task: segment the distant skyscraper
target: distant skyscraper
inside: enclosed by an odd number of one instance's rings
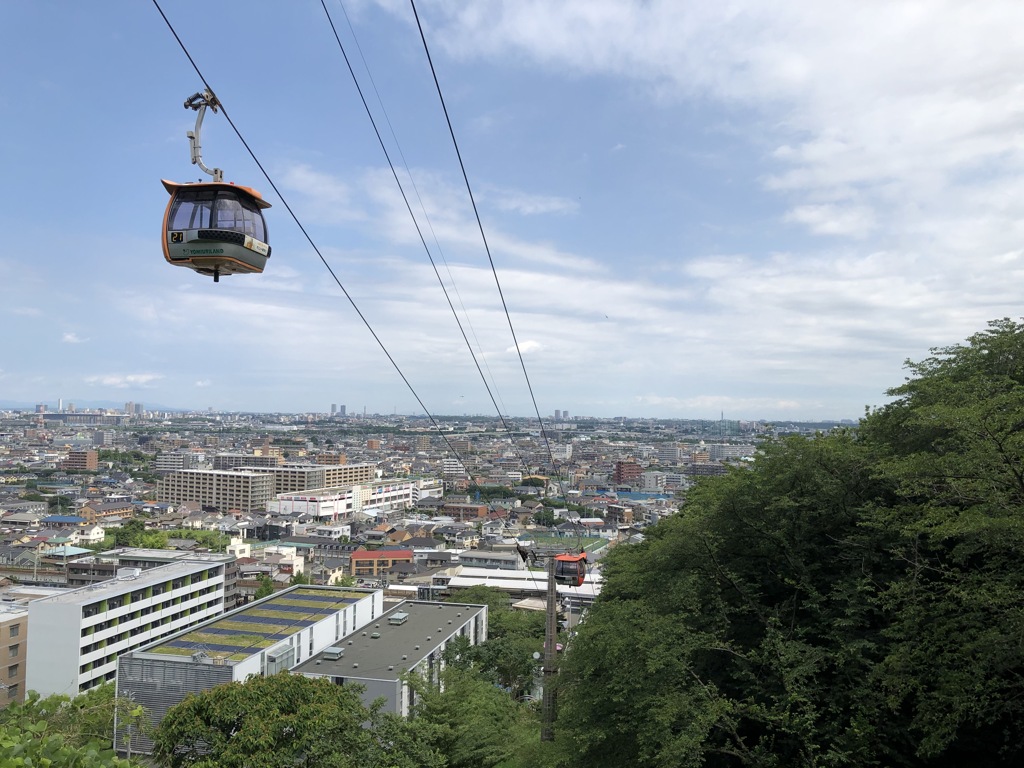
[[[130,401],[125,403],[124,408],[124,413],[127,415],[132,415],[134,412],[134,403]]]
[[[569,413],[567,410],[563,410],[562,413],[562,418],[565,420],[569,420]]]
[[[63,412],[63,402],[62,398],[58,398],[58,412]]]
[[[143,415],[144,411],[144,407],[142,403],[133,403],[133,411],[134,415],[139,415],[139,416]]]
[[[559,422],[562,418],[562,411],[557,409],[554,412],[554,420]]]
[[[39,414],[47,412],[46,411],[46,405],[44,404],[37,404],[35,407],[35,413]]]
[[[339,414],[342,418],[346,417],[346,407],[344,404],[339,406]]]
[[[332,417],[336,416],[337,412],[337,404],[331,404],[331,408],[330,412]]]

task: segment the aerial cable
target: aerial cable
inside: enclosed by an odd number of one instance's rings
[[[414,193],[433,240],[436,249],[445,268],[477,349],[483,359],[483,365],[500,404],[499,415],[507,412],[496,380],[488,365],[486,357],[464,302],[437,236],[407,160],[389,117],[352,23],[343,0],[338,0],[349,30],[386,123],[397,151],[407,174]]]
[[[360,98],[402,197],[415,228],[461,333],[494,407],[507,433],[511,436],[511,431],[504,415],[498,405],[468,338],[421,229],[385,144],[354,71],[350,60],[327,8],[325,0],[321,0],[322,7]],[[512,444],[524,468],[530,470],[513,438]]]
[[[224,104],[220,101],[220,109],[235,134],[276,194],[339,288],[422,409],[454,455],[465,468],[465,463],[453,446],[400,367],[333,270],[268,172],[261,163],[230,117]],[[214,94],[213,90],[161,7],[158,0],[151,0],[207,90]]]
[[[444,112],[454,148],[456,153],[484,246],[492,271],[500,298],[530,395],[538,420],[550,463],[554,468],[554,460],[549,441],[526,368],[522,353],[501,287],[492,255],[489,247],[480,216],[457,141],[422,26],[415,4],[415,0],[410,0],[411,5],[442,108]]]

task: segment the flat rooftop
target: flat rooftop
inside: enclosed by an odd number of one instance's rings
[[[49,603],[85,604],[130,592],[182,576],[191,575],[210,566],[223,563],[196,562],[192,561],[178,561],[140,571],[139,575],[110,579],[90,585],[64,591],[60,594],[42,598],[33,602]]]
[[[546,571],[536,570],[510,570],[460,566],[451,577],[448,586],[454,589],[476,586],[488,586],[507,591],[531,591],[540,594],[546,593],[547,575]],[[601,577],[593,568],[588,568],[582,586],[557,585],[556,589],[559,596],[566,596],[586,599],[595,597],[601,592]]]
[[[99,562],[111,562],[122,559],[157,560],[166,560],[170,561],[179,560],[221,562],[233,560],[234,556],[223,553],[147,548],[122,547],[98,553],[92,558]]]
[[[457,632],[463,624],[485,610],[485,606],[453,603],[403,601],[383,614],[371,623],[339,640],[334,647],[345,650],[338,660],[324,657],[332,654],[329,648],[291,670],[292,674],[313,674],[343,677],[393,680],[420,662],[444,640]],[[409,617],[401,624],[390,624],[388,620],[401,612]]]
[[[200,651],[222,658],[228,662],[239,662],[290,637],[304,628],[315,624],[372,594],[375,590],[329,587],[313,587],[305,586],[287,590],[241,608],[163,640],[153,646],[142,648],[140,652],[172,656],[190,657]]]

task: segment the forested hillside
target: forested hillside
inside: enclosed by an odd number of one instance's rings
[[[558,729],[567,737],[571,764],[591,768],[630,766],[910,766],[1016,765],[1024,758],[1024,564],[1024,326],[1004,319],[959,345],[940,350],[909,368],[908,380],[889,392],[892,402],[868,413],[858,430],[806,439],[788,439],[768,446],[752,467],[698,485],[681,514],[658,525],[641,545],[617,548],[605,561],[606,587],[565,657]]]

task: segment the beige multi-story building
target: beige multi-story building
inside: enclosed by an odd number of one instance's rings
[[[288,464],[275,467],[263,467],[253,466],[241,467],[240,470],[267,473],[274,477],[274,494],[293,493],[313,489],[342,486],[369,481],[375,479],[377,470],[376,465],[371,463],[326,465],[310,464]]]
[[[295,493],[313,489],[345,486],[375,480],[377,471],[375,463],[336,465],[292,464],[277,466],[241,466],[231,470],[184,470],[170,473],[161,480],[158,492],[159,500],[174,504],[188,501],[223,511],[238,509],[244,512],[262,511],[277,494]]]
[[[236,509],[245,512],[263,511],[274,497],[274,477],[265,471],[247,470],[226,471],[222,470],[179,470],[166,475],[158,484],[158,501],[179,505],[184,502],[195,502],[202,506],[224,511]]]
[[[24,701],[25,689],[26,650],[28,614],[27,608],[23,606],[0,606],[0,710],[12,703]]]
[[[344,465],[347,461],[347,454],[338,452],[333,451],[329,452],[321,452],[314,457],[317,464],[330,465]]]
[[[241,467],[276,467],[282,463],[281,455],[258,455],[246,453],[220,453],[213,456],[213,470],[229,470]]]

